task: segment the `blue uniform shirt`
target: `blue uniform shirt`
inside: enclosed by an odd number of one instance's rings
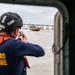
[[[19,41],[21,40],[10,39],[12,38],[9,39],[5,41],[1,44],[0,45],[0,75],[23,75],[24,67],[24,59],[23,61],[24,57],[25,56],[32,56],[39,57],[44,55],[45,53],[43,49],[43,48],[38,45],[30,43],[26,43]]]

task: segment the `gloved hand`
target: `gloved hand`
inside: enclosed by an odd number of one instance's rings
[[[25,67],[29,68],[30,70],[30,67],[27,57],[24,57],[24,63]]]

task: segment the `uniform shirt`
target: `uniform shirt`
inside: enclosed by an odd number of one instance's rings
[[[22,42],[19,40],[17,40],[9,38],[10,39],[5,40],[1,45],[0,43],[0,75],[23,75],[24,67],[24,59],[23,61],[25,55],[26,56],[32,56],[39,57],[44,56],[45,52],[44,52],[43,48],[38,45],[30,43],[26,43]]]

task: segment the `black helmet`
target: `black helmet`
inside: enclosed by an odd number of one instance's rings
[[[14,28],[19,27],[21,28],[23,26],[23,22],[21,17],[16,13],[8,12],[4,13],[0,18],[0,31],[3,31],[1,30],[8,32],[6,33],[11,33],[12,32]]]

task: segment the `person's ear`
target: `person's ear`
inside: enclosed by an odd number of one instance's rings
[[[13,36],[16,37],[17,37],[17,36],[19,32],[19,28],[15,28],[13,32],[12,33]]]
[[[13,32],[15,36],[17,33],[17,29],[13,29],[15,30]]]

